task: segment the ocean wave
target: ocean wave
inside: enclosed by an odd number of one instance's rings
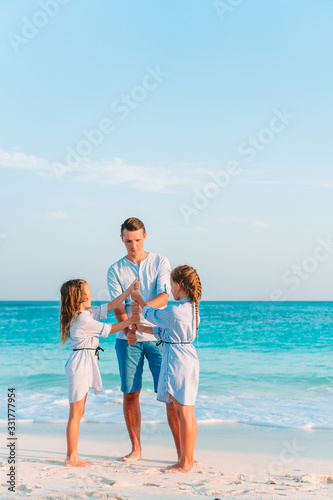
[[[199,395],[196,402],[195,412],[198,423],[209,425],[228,423],[275,427],[298,428],[309,430],[314,429],[333,429],[333,402],[324,397],[310,398],[303,395],[302,399],[284,399],[273,397],[269,394],[265,397],[260,397],[250,394],[230,394],[218,396]],[[68,401],[66,388],[50,388],[47,392],[30,390],[20,392],[16,411],[17,422],[22,423],[66,423],[68,416]],[[124,423],[122,399],[122,391],[109,389],[96,396],[91,390],[88,396],[83,422],[90,423]],[[142,390],[140,398],[142,423],[149,424],[167,423],[165,405],[156,400],[156,394],[151,390]],[[6,424],[7,420],[4,406],[0,414],[0,424]]]

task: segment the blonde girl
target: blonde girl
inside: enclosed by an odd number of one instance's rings
[[[199,373],[199,363],[195,348],[192,343],[197,335],[199,320],[198,304],[201,297],[201,283],[196,270],[185,264],[174,269],[171,273],[171,291],[177,304],[168,306],[163,309],[158,309],[146,304],[139,291],[133,291],[131,296],[134,301],[132,308],[133,315],[141,312],[144,319],[157,326],[153,327],[137,326],[139,331],[152,334],[163,344],[162,362],[158,386],[157,399],[166,403],[173,403],[177,413],[179,429],[179,442],[175,439],[178,456],[178,462],[167,469],[171,472],[193,472],[194,462],[193,456],[197,432],[197,425],[194,410],[194,406],[198,389]]]
[[[99,337],[106,337],[110,334],[122,330],[139,318],[133,316],[122,322],[113,325],[102,323],[98,320],[107,319],[107,313],[119,306],[129,295],[135,289],[139,289],[139,284],[136,279],[126,291],[109,303],[103,304],[97,307],[91,307],[91,301],[92,297],[89,284],[85,280],[79,279],[72,279],[63,284],[61,288],[60,337],[62,346],[70,339],[71,354],[65,366],[65,370],[68,382],[68,389],[70,408],[66,433],[67,441],[67,454],[65,462],[65,466],[77,466],[86,467],[87,463],[79,458],[77,449],[79,436],[80,422],[84,414],[85,405],[88,391],[91,386],[97,394],[103,390],[102,382],[97,362],[99,358]]]

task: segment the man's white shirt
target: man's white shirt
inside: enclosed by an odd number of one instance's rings
[[[150,252],[146,258],[140,262],[140,266],[124,257],[111,266],[108,271],[107,278],[107,282],[111,301],[125,291],[137,276],[140,283],[140,291],[145,301],[147,302],[155,298],[160,294],[164,292],[170,294],[170,275],[171,269],[169,261],[166,257],[159,255]],[[137,332],[138,341],[154,341],[155,339],[153,335]],[[128,317],[131,315],[131,304],[132,300],[129,296],[125,301],[125,306]],[[116,334],[117,338],[126,340],[127,338],[122,330]],[[153,325],[142,318],[142,324],[148,326],[153,326]]]

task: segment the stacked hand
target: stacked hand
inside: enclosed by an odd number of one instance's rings
[[[132,328],[127,337],[129,345],[133,345],[135,344],[137,340],[136,331],[138,330],[137,325],[140,321],[140,314],[142,309],[138,302],[136,301],[138,297],[142,297],[138,287],[131,292],[131,297],[133,301],[131,304],[132,322]]]
[[[140,314],[142,310],[142,309],[139,303],[135,301],[131,303],[131,311],[132,315],[138,316],[140,320]]]
[[[130,317],[132,324],[136,324],[140,322],[140,315],[138,314],[132,313],[132,316]]]
[[[134,289],[131,293],[131,298],[132,300],[138,302],[141,298],[142,300],[142,296],[139,290],[140,289]]]
[[[128,344],[131,345],[135,345],[137,341],[137,336],[136,334],[137,328],[136,324],[132,324],[129,332],[127,335]]]

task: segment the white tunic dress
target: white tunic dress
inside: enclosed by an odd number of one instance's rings
[[[72,351],[68,360],[65,366],[65,371],[68,382],[69,403],[80,401],[92,386],[96,394],[103,391],[102,382],[97,362],[97,357],[94,350],[85,350],[73,351],[73,349],[93,348],[96,349],[99,343],[99,337],[107,337],[111,330],[112,325],[99,322],[99,319],[107,319],[107,310],[108,304],[102,304],[101,306],[93,307],[82,312],[76,322],[74,317],[72,321],[72,325],[70,329],[70,348]]]
[[[157,326],[153,328],[154,334],[157,339],[164,341],[162,353],[162,362],[158,385],[157,400],[167,403],[172,402],[171,394],[181,405],[194,405],[198,389],[199,377],[199,362],[195,348],[192,344],[196,337],[196,328],[195,305],[187,297],[180,300],[174,305],[170,305],[163,309],[157,309],[148,305],[142,309],[142,313],[145,319]]]

